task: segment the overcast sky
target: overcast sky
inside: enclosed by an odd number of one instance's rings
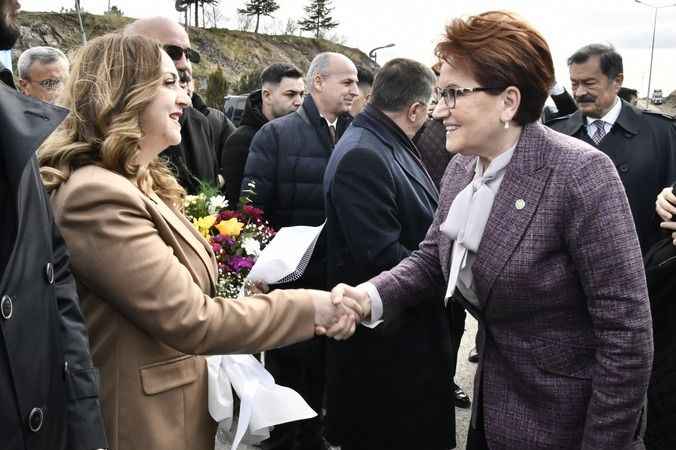
[[[592,42],[612,43],[624,57],[625,86],[636,88],[644,95],[647,90],[653,18],[653,9],[629,0],[570,0],[563,2],[536,0],[333,0],[335,19],[341,24],[332,32],[344,38],[346,44],[366,52],[375,47],[391,43],[396,46],[378,52],[378,63],[383,63],[394,57],[408,57],[427,63],[433,62],[433,47],[451,18],[496,9],[511,10],[523,16],[545,35],[553,54],[558,78],[569,88],[566,58],[579,47]],[[652,88],[661,88],[667,94],[676,88],[676,6],[660,9],[658,14],[652,77]],[[182,20],[182,16],[174,10],[174,0],[110,0],[111,4],[117,6],[128,16],[137,18],[160,15]],[[303,7],[310,0],[277,0],[281,7],[272,18],[262,18],[261,29],[282,28],[288,18],[299,18],[303,16]],[[244,4],[246,0],[221,0],[219,10],[223,17],[219,25],[236,30],[238,24],[236,9]],[[58,10],[62,7],[73,7],[74,0],[20,0],[23,10],[32,11]],[[107,7],[109,0],[81,0],[82,8],[89,12],[101,14]],[[645,0],[655,5],[676,4],[676,0]]]

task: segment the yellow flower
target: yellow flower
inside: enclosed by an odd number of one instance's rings
[[[235,237],[239,236],[244,224],[240,222],[235,218],[231,218],[231,219],[221,222],[215,226],[219,231],[221,235],[229,237]]]
[[[214,224],[217,218],[217,215],[211,215],[203,217],[193,220],[193,225],[204,238],[208,240],[209,234],[209,230]]]

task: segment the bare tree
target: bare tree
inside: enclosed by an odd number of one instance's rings
[[[243,14],[238,14],[237,19],[237,28],[241,31],[249,31],[252,25],[253,21],[253,17]]]
[[[208,23],[210,23],[211,27],[215,28],[219,28],[221,23],[225,18],[222,12],[216,3],[212,3],[209,8],[206,9],[206,16]]]
[[[294,35],[299,29],[299,27],[297,21],[293,20],[292,18],[288,18],[286,24],[283,34],[288,35]]]

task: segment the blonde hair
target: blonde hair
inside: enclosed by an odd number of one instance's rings
[[[144,167],[134,162],[139,149],[139,144],[143,134],[140,121],[141,114],[153,99],[162,83],[161,62],[161,46],[156,42],[138,35],[130,36],[119,33],[111,33],[94,39],[77,52],[72,65],[71,74],[59,102],[70,110],[70,114],[40,148],[39,159],[41,176],[48,192],[55,190],[78,168],[89,165],[96,165],[120,174],[136,183],[139,189],[148,195],[152,191],[176,209],[182,210],[185,193],[163,159],[157,158]]]

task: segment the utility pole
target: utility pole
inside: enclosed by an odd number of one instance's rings
[[[75,0],[75,8],[78,16],[79,22],[82,38],[83,44],[87,44],[87,40],[83,24],[80,5],[80,0]]]
[[[657,6],[641,0],[635,0],[635,2],[654,9],[653,27],[652,34],[652,38],[650,56],[650,61],[648,83],[648,88],[647,99],[650,103],[651,95],[651,81],[654,50],[657,18],[658,10],[664,8],[672,7],[676,6],[676,3],[673,3],[665,5]]]

